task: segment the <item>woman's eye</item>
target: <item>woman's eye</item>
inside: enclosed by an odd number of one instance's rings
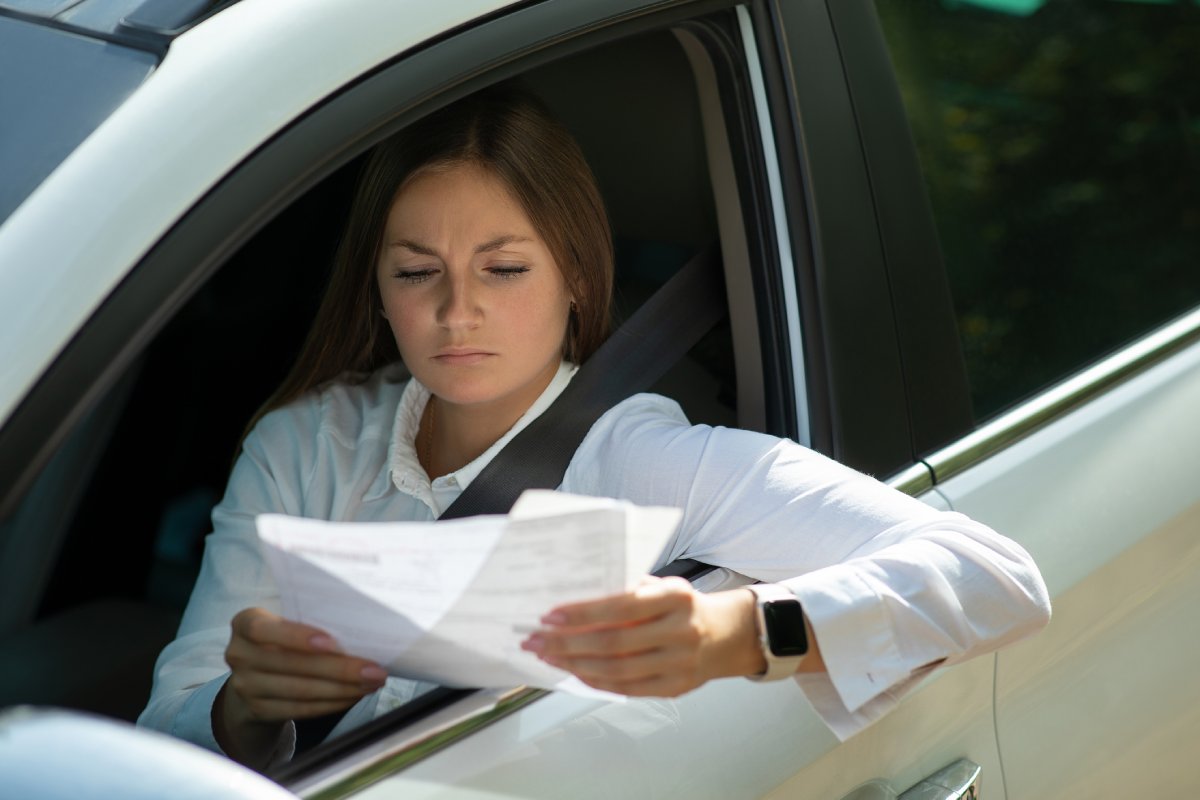
[[[415,269],[399,269],[393,270],[392,277],[406,283],[415,284],[420,283],[430,278],[436,274],[436,270],[432,268],[417,268]]]
[[[500,265],[487,268],[489,272],[503,279],[511,279],[529,271],[529,267],[518,265]]]

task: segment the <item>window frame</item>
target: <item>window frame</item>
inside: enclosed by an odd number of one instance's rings
[[[829,5],[830,20],[836,34],[860,136],[894,316],[909,415],[914,456],[922,456],[970,432],[975,426],[968,382],[951,291],[924,177],[883,33],[872,0],[847,0]]]
[[[844,58],[829,7],[837,3],[754,0],[752,14],[777,148],[800,306],[812,448],[864,472],[888,477],[903,471],[913,478],[912,489],[918,492],[928,473],[916,463],[898,332],[867,163],[850,88],[845,81],[829,77],[844,75]]]

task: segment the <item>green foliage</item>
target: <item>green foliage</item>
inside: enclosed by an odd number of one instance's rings
[[[879,0],[877,8],[893,57],[927,183],[954,297],[977,417],[984,418],[1076,370],[1200,303],[1200,3],[1052,2],[1025,17],[935,0]]]

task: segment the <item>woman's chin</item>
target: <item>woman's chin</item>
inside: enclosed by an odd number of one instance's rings
[[[521,414],[537,399],[555,374],[547,368],[525,379],[502,369],[481,369],[477,367],[464,367],[414,371],[414,376],[435,396],[444,404],[466,408],[481,408],[500,405],[519,404]],[[557,362],[552,366],[557,370]]]
[[[428,382],[417,376],[423,385],[444,404],[465,407],[482,407],[501,401],[512,394],[512,389],[495,385],[493,381],[478,379],[461,379],[450,381],[443,379],[432,379]]]

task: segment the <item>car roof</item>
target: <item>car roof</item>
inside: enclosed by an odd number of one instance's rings
[[[511,0],[465,0],[453,3],[408,0],[380,3],[369,0],[292,0],[282,4],[268,0],[242,0],[173,35],[162,61],[117,108],[97,125],[0,225],[0,417],[4,419],[99,304],[142,257],[202,196],[255,150],[302,113],[397,54],[511,4]]]

